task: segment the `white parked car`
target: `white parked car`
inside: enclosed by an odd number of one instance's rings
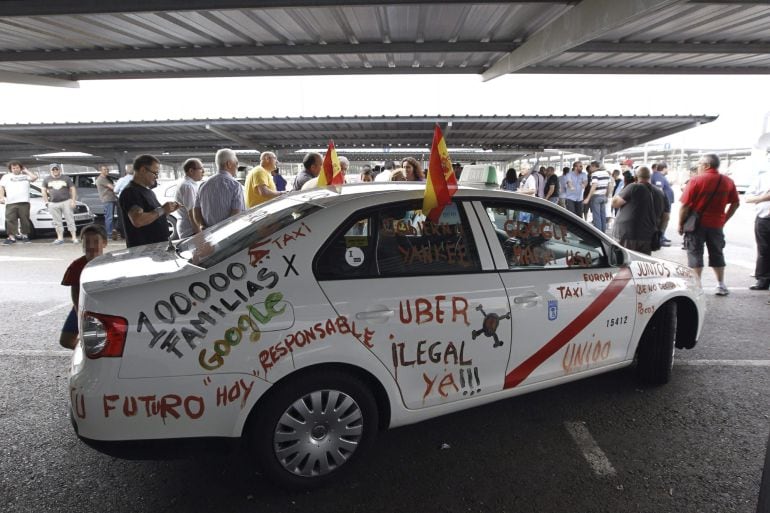
[[[41,189],[34,183],[30,185],[30,215],[32,226],[32,233],[28,234],[31,238],[37,237],[44,233],[54,232],[55,230],[52,217],[43,201]],[[78,230],[84,226],[94,221],[94,216],[87,205],[77,200],[74,212],[75,225]],[[0,232],[4,237],[6,234],[5,204],[0,204]],[[64,223],[66,231],[66,220]]]
[[[86,443],[111,454],[126,443],[204,437],[244,439],[269,478],[289,487],[309,487],[334,478],[373,443],[378,430],[416,422],[635,364],[639,378],[655,385],[669,381],[675,349],[695,346],[705,317],[703,292],[689,268],[626,250],[576,216],[544,200],[506,192],[461,188],[434,226],[421,213],[424,185],[385,183],[290,193],[221,223],[171,248],[166,243],[117,251],[94,260],[84,269],[79,313],[82,341],[74,353],[70,377],[71,413],[76,432]]]

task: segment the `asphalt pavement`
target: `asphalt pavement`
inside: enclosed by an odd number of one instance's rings
[[[694,350],[678,351],[672,382],[662,387],[639,386],[630,368],[382,433],[374,450],[353,474],[324,489],[298,494],[283,493],[262,479],[245,451],[218,448],[170,461],[123,461],[94,452],[75,437],[68,418],[67,376],[70,353],[58,347],[58,334],[70,303],[68,289],[59,285],[65,267],[82,252],[77,245],[52,246],[49,239],[0,249],[0,385],[0,512],[132,512],[197,511],[258,512],[520,512],[756,512],[770,424],[770,351],[768,344],[769,293],[749,291],[754,255],[751,209],[743,209],[727,228],[727,281],[732,294],[721,298],[709,293],[715,284],[710,269],[703,272],[709,312],[700,342]],[[680,238],[668,229],[674,244],[655,255],[679,262],[686,261]],[[108,251],[124,248],[123,243],[110,242]]]

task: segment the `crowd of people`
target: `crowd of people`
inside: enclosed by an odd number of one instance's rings
[[[234,150],[224,148],[215,153],[217,173],[203,182],[204,167],[201,159],[191,158],[183,163],[184,176],[178,183],[174,200],[161,204],[151,189],[156,185],[160,169],[160,160],[152,155],[139,155],[125,175],[116,181],[109,174],[109,166],[102,165],[95,185],[105,208],[104,236],[117,240],[125,237],[127,248],[169,240],[168,216],[179,210],[178,237],[189,237],[240,212],[293,190],[305,190],[315,187],[323,167],[323,155],[315,152],[306,153],[301,170],[290,185],[280,173],[276,154],[267,150],[260,155],[260,164],[248,172],[243,188],[236,179],[239,162]],[[524,162],[518,174],[514,168],[508,169],[499,188],[546,199],[591,222],[597,229],[613,235],[624,247],[647,254],[671,243],[665,234],[670,221],[674,192],[667,178],[668,166],[664,161],[634,168],[631,161],[623,161],[621,167],[610,172],[598,161],[591,161],[584,170],[583,162],[575,161],[571,167],[564,167],[559,177],[554,166],[542,166],[536,171]],[[716,295],[730,294],[724,280],[724,226],[739,207],[739,198],[733,180],[719,172],[720,161],[716,154],[703,155],[683,187],[677,229],[683,237],[689,265],[700,278],[704,264],[704,248],[717,281]],[[38,180],[38,175],[14,160],[0,182],[0,202],[5,204],[7,236],[4,245],[30,241],[30,183]],[[73,217],[78,192],[71,179],[63,175],[61,164],[50,164],[50,173],[42,182],[43,198],[53,218],[56,234],[53,244],[63,244],[65,224],[74,243],[79,242]],[[764,173],[746,194],[746,202],[756,204],[755,236],[757,247],[754,290],[770,290],[770,176]],[[356,182],[402,181],[424,182],[426,173],[417,159],[406,157],[399,164],[388,162],[381,166],[363,166]],[[342,155],[338,160],[344,176],[351,163]],[[114,212],[118,220],[113,227]]]
[[[623,161],[622,169],[614,169],[611,174],[600,162],[592,161],[584,172],[582,161],[575,161],[571,167],[563,167],[561,177],[555,178],[555,168],[543,166],[535,173],[525,162],[518,174],[514,168],[508,169],[499,189],[543,198],[556,203],[576,215],[590,221],[598,229],[613,236],[620,244],[629,249],[647,254],[671,243],[665,234],[670,221],[674,192],[667,177],[668,167],[665,162],[633,168],[633,161]],[[707,154],[701,158],[696,168],[691,169],[690,177],[682,186],[681,206],[677,223],[677,230],[684,240],[682,249],[687,251],[688,264],[700,279],[704,265],[704,251],[708,253],[708,265],[713,269],[717,283],[715,294],[721,296],[730,294],[723,278],[726,264],[723,251],[725,246],[724,227],[739,207],[740,201],[733,179],[719,172],[720,160],[716,154]],[[757,246],[757,260],[754,274],[756,281],[750,290],[770,290],[770,174],[759,174],[759,180],[746,192],[746,202],[756,204],[755,235]]]
[[[216,174],[203,182],[204,167],[200,158],[190,158],[183,163],[184,176],[179,180],[174,200],[161,205],[151,189],[157,184],[160,167],[160,160],[152,155],[139,155],[123,177],[116,180],[110,175],[110,166],[100,165],[95,184],[99,198],[104,207],[104,226],[106,234],[114,240],[125,239],[127,247],[168,240],[168,216],[178,210],[177,233],[179,237],[188,237],[231,216],[290,191],[305,190],[316,187],[323,164],[323,155],[315,152],[306,153],[302,162],[302,169],[290,184],[279,172],[277,155],[269,150],[260,154],[260,164],[249,171],[243,188],[235,177],[239,167],[238,157],[232,149],[224,148],[215,153]],[[30,183],[39,179],[38,175],[26,169],[20,161],[8,163],[8,172],[0,183],[0,202],[5,204],[7,231],[6,245],[29,241],[29,234],[32,230],[30,215]],[[50,174],[43,181],[41,188],[45,202],[52,216],[57,237],[52,244],[63,244],[66,225],[73,242],[79,242],[73,215],[78,191],[70,177],[63,175],[61,164],[50,164]],[[420,162],[413,157],[406,157],[399,164],[388,162],[381,166],[363,166],[357,181],[425,181],[425,173]],[[342,155],[338,160],[344,177],[351,163]]]
[[[167,216],[179,210],[178,236],[188,237],[256,205],[280,196],[289,190],[306,190],[316,186],[323,164],[322,154],[312,152],[305,155],[301,169],[290,186],[280,174],[276,154],[268,151],[260,154],[260,164],[249,171],[243,188],[236,178],[239,162],[235,151],[225,148],[215,153],[216,173],[203,183],[204,165],[199,158],[190,158],[183,163],[184,177],[178,182],[174,200],[161,204],[152,190],[160,172],[160,160],[152,155],[139,155],[125,175],[114,182],[106,165],[100,166],[96,186],[105,208],[105,227],[93,224],[82,228],[81,237],[85,254],[68,267],[61,284],[71,286],[73,307],[61,331],[61,346],[73,348],[78,337],[76,320],[80,275],[87,262],[102,254],[110,235],[114,241],[124,236],[127,248],[165,241],[170,237]],[[590,162],[585,170],[582,162],[577,161],[557,175],[554,166],[541,166],[537,172],[525,163],[518,173],[511,167],[499,187],[504,190],[542,198],[557,204],[576,215],[592,222],[601,232],[610,232],[626,248],[647,254],[671,243],[665,236],[675,195],[667,178],[668,166],[664,162],[634,168],[630,160],[610,173],[599,161]],[[720,162],[716,154],[703,155],[683,187],[677,229],[683,237],[689,265],[697,276],[701,277],[706,251],[717,281],[715,295],[726,296],[729,292],[724,280],[725,265],[723,228],[739,207],[739,197],[733,180],[719,172]],[[4,246],[27,241],[30,230],[30,185],[39,176],[15,161],[8,164],[9,172],[0,179],[0,202],[5,204],[7,236]],[[50,174],[42,181],[43,198],[53,218],[56,234],[53,244],[63,244],[65,222],[73,242],[79,243],[72,215],[78,192],[70,178],[62,175],[61,164],[50,164]],[[754,290],[770,290],[770,174],[766,173],[746,192],[746,202],[756,204],[755,234],[757,253]],[[358,181],[425,181],[425,172],[418,160],[407,156],[398,167],[394,161],[381,166],[363,166]],[[342,175],[349,170],[349,160],[343,156],[339,158]],[[114,212],[118,213],[116,226],[112,224]]]
[[[514,168],[509,168],[500,186],[501,189],[544,198],[561,206],[578,216],[590,221],[598,229],[606,233],[613,231],[619,240],[630,248],[650,254],[651,246],[670,246],[671,240],[664,236],[674,195],[666,176],[668,171],[667,163],[655,163],[649,168],[643,166],[633,169],[633,161],[624,161],[619,169],[610,172],[598,161],[591,161],[584,170],[584,163],[576,160],[571,167],[563,167],[560,177],[553,166],[541,166],[536,173],[525,163],[518,174]],[[641,191],[638,187],[632,188],[623,197],[620,193],[630,185],[639,182],[656,186],[652,193],[652,203],[646,202],[654,209],[649,218],[655,217],[658,221],[642,223],[642,230],[632,229],[624,218],[630,217],[631,212],[644,207],[640,199],[630,199],[629,193]],[[657,191],[664,195],[662,213],[658,214],[656,209],[661,200]],[[619,210],[627,205],[625,214],[618,219]],[[654,232],[660,232],[659,241],[652,241]]]

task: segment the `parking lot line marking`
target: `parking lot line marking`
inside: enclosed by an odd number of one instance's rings
[[[0,350],[0,356],[6,357],[7,356],[28,356],[51,357],[71,356],[73,352],[64,350]]]
[[[595,474],[599,477],[611,477],[616,475],[616,471],[609,460],[593,438],[584,422],[565,422],[565,427],[581,451],[584,457]]]
[[[706,360],[700,359],[702,360],[676,360],[674,365],[689,366],[725,366],[748,367],[770,367],[770,360],[730,360],[724,359]]]
[[[39,317],[44,316],[53,312],[71,305],[73,303],[69,302],[67,302],[55,306],[51,308],[37,312],[37,313],[34,315]]]

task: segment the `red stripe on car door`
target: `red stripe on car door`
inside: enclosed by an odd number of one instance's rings
[[[504,389],[512,388],[519,385],[523,381],[540,365],[563,347],[591,322],[620,294],[632,277],[631,271],[627,267],[619,270],[607,287],[589,306],[551,340],[530,357],[505,376]]]

